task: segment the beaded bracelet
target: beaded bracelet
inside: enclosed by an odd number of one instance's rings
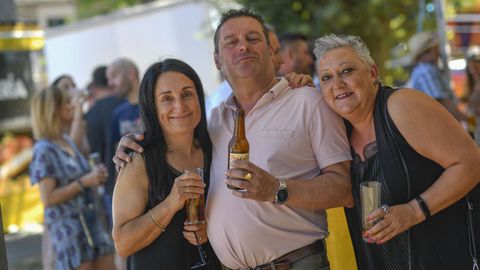
[[[426,219],[428,219],[431,215],[431,213],[426,203],[420,195],[417,195],[415,198],[420,208]]]
[[[152,211],[151,210],[147,211],[149,212],[150,217],[152,221],[156,226],[162,230],[162,232],[165,232],[166,228],[165,226],[157,222],[154,218],[152,214]]]

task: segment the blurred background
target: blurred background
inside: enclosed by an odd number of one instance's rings
[[[161,0],[157,1],[141,0],[0,0],[0,203],[10,269],[41,269],[39,235],[42,231],[43,208],[39,197],[38,186],[31,186],[28,177],[28,165],[31,159],[33,143],[29,113],[29,104],[32,93],[47,86],[55,78],[62,74],[72,74],[80,91],[87,88],[92,71],[96,66],[107,65],[119,57],[126,57],[135,61],[142,72],[156,60],[166,57],[176,57],[189,63],[199,73],[207,94],[212,94],[222,80],[213,62],[213,33],[221,13],[231,8],[248,7],[257,10],[274,29],[277,34],[288,32],[299,32],[305,34],[311,42],[322,35],[330,33],[359,35],[368,44],[380,69],[382,80],[388,85],[401,86],[407,81],[411,68],[404,60],[407,53],[406,41],[415,33],[427,30],[437,33],[441,46],[443,67],[451,79],[451,85],[460,100],[466,95],[465,54],[469,46],[480,45],[480,0],[339,0],[335,1],[319,0],[237,0]]]

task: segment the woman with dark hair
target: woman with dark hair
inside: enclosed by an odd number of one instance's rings
[[[206,251],[211,264],[203,269],[220,269],[213,263],[217,261],[208,241],[205,224],[185,225],[186,218],[185,201],[191,198],[197,198],[208,189],[212,145],[207,130],[203,87],[197,74],[189,65],[177,59],[167,59],[149,66],[141,82],[139,104],[145,128],[142,154],[132,153],[131,161],[119,171],[113,197],[113,236],[117,251],[122,256],[129,256],[128,261],[129,269],[188,269],[198,260],[197,239]],[[191,168],[204,168],[204,183],[192,174],[182,174],[183,170]]]

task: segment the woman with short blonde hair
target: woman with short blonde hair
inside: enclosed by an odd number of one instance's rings
[[[74,106],[68,90],[53,86],[35,94],[32,99],[31,108],[33,130],[36,141],[33,152],[33,157],[30,167],[30,177],[32,184],[38,183],[42,201],[44,205],[44,219],[45,227],[55,254],[56,270],[71,269],[114,269],[113,256],[113,244],[97,219],[94,207],[92,189],[105,181],[107,174],[105,167],[101,165],[91,168],[72,140],[67,134],[74,119]]]
[[[54,115],[62,104],[69,102],[70,96],[66,91],[64,91],[57,87],[51,87],[50,89],[37,92],[32,100],[31,109],[31,113],[33,133],[36,140],[43,139],[47,139],[59,136],[62,133],[60,119]]]

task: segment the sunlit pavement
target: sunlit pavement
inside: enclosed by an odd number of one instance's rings
[[[35,231],[33,232],[18,232],[13,234],[9,234],[5,235],[6,248],[9,270],[41,270],[41,239],[42,231]]]

